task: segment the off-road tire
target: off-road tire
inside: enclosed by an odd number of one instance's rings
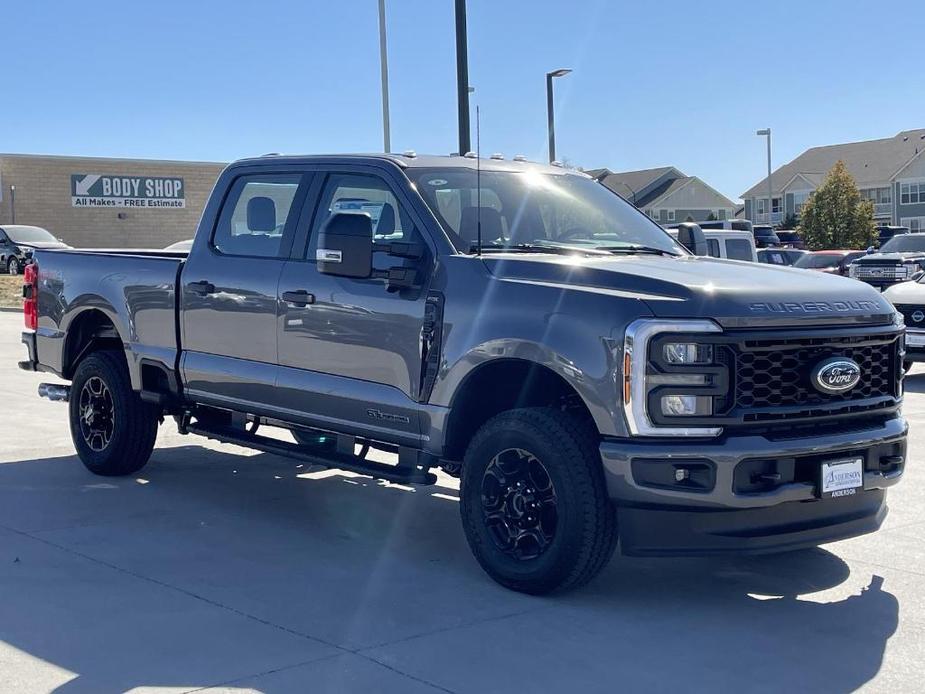
[[[615,509],[608,498],[598,446],[598,436],[593,426],[566,412],[547,408],[523,408],[504,412],[492,418],[479,429],[467,449],[462,467],[460,501],[461,518],[470,549],[481,566],[495,581],[513,590],[533,594],[542,594],[576,588],[588,582],[601,571],[613,554],[618,539]],[[512,448],[526,450],[542,463],[555,489],[558,518],[552,541],[539,556],[523,559],[512,558],[498,547],[487,525],[482,505],[482,481],[491,460],[501,452]]]
[[[105,476],[121,476],[133,474],[145,466],[154,447],[158,426],[157,413],[153,406],[142,401],[138,393],[132,389],[124,354],[113,350],[106,350],[93,353],[80,362],[73,379],[69,399],[69,415],[71,436],[79,457],[88,470],[95,474]],[[86,383],[95,378],[103,382],[111,397],[113,414],[111,438],[102,450],[94,450],[87,441],[81,429],[81,394]]]

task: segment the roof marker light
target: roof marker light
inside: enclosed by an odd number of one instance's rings
[[[494,153],[489,157],[493,160],[503,160],[505,156],[501,153]]]
[[[526,156],[521,154],[518,154],[513,157],[513,161],[520,162],[526,162],[527,160]]]
[[[469,151],[470,152],[466,152],[463,156],[470,159],[475,159],[477,155],[476,154],[475,152]]]
[[[407,150],[403,152],[402,151],[402,156],[409,158],[415,158],[417,155],[415,151],[413,150]]]

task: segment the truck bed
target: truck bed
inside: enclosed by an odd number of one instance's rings
[[[120,249],[68,249],[36,252],[35,259],[39,269],[38,299],[40,320],[36,334],[37,359],[47,368],[65,376],[68,368],[65,339],[77,321],[106,318],[116,327],[125,346],[133,383],[138,379],[142,360],[151,360],[173,367],[176,363],[178,340],[176,319],[177,279],[186,253],[158,250]]]

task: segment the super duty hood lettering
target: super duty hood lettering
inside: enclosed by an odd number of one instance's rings
[[[879,311],[880,307],[876,302],[863,300],[850,300],[846,301],[817,301],[795,302],[753,302],[748,307],[751,312],[769,314],[806,314],[860,312],[874,313]]]

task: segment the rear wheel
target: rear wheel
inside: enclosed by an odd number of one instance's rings
[[[472,552],[484,570],[498,583],[517,591],[540,594],[577,587],[592,579],[606,564],[613,553],[617,539],[615,512],[607,496],[595,430],[571,415],[557,410],[541,408],[517,409],[497,415],[479,429],[466,453],[462,469],[460,507],[464,529]]]
[[[20,261],[15,257],[11,257],[7,263],[7,270],[9,275],[19,275],[21,270]]]
[[[143,402],[137,393],[132,390],[124,355],[115,351],[106,350],[94,353],[82,361],[77,369],[72,383],[69,404],[71,436],[80,459],[93,474],[108,476],[129,475],[139,470],[147,463],[154,446],[158,426],[157,413],[151,405]]]

